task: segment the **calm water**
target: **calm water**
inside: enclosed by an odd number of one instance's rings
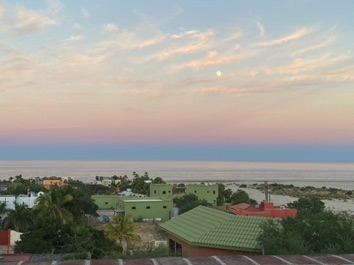
[[[133,171],[141,175],[148,171],[150,177],[154,178],[160,177],[167,181],[214,181],[265,180],[274,181],[279,180],[300,181],[304,180],[319,181],[354,181],[354,163],[283,163],[261,162],[158,162],[160,161],[146,162],[96,161],[0,161],[0,179],[6,179],[20,174],[25,177],[41,177],[48,176],[69,177],[86,182],[93,182],[96,176],[101,176],[126,175],[131,178]]]

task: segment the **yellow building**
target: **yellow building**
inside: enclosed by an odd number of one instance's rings
[[[50,189],[50,187],[55,185],[59,187],[62,187],[66,185],[61,179],[62,178],[54,177],[50,177],[48,178],[44,178],[43,181],[43,187],[47,189]]]

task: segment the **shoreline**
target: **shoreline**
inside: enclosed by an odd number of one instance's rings
[[[275,183],[285,185],[293,185],[296,187],[304,187],[311,186],[316,188],[320,188],[324,187],[329,188],[334,188],[349,191],[354,191],[354,181],[349,181],[344,180],[338,181],[334,180],[330,181],[316,180],[300,180],[296,181],[282,180],[268,180],[268,184],[273,184]],[[239,189],[243,190],[248,193],[249,197],[256,200],[259,203],[265,200],[265,195],[263,190],[249,187],[255,184],[264,184],[266,180],[247,180],[227,181],[215,180],[213,181],[204,181],[204,183],[211,183],[213,184],[220,183],[224,184],[226,189],[229,188],[234,192],[235,192]],[[354,199],[349,199],[345,201],[338,199],[321,199],[325,204],[326,209],[331,210],[335,212],[341,212],[345,211],[352,214],[354,213]],[[300,198],[286,195],[275,195],[270,192],[270,199],[274,204],[278,206],[282,205],[286,205],[291,202],[298,200]],[[178,182],[174,181],[172,182],[166,182],[169,184],[179,183],[192,184],[200,184],[202,181],[184,181]],[[246,188],[242,188],[239,186],[243,184],[248,186]]]

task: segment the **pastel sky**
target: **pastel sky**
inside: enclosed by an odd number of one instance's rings
[[[197,160],[354,161],[354,1],[301,0],[291,1],[170,0],[135,1],[105,0],[60,0],[12,1],[0,0],[0,159],[127,160]]]

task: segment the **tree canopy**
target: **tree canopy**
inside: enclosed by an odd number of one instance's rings
[[[269,220],[264,222],[262,226],[262,232],[259,237],[258,241],[265,254],[270,255],[280,255],[333,254],[354,253],[354,221],[329,211],[324,211],[324,203],[317,199],[307,199],[305,200],[301,198],[297,201],[290,204],[295,207],[301,212],[296,219],[289,218],[280,220]]]

